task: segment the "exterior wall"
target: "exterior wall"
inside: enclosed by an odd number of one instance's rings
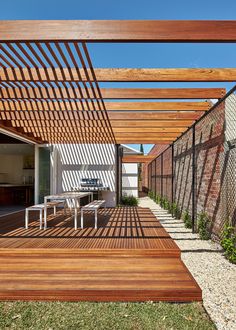
[[[220,158],[224,156],[224,130],[225,110],[225,106],[224,102],[214,108],[216,109],[203,119],[200,123],[196,125],[196,153],[197,169],[196,173],[197,193],[196,199],[197,213],[203,211],[207,213],[212,221],[212,231],[213,235],[218,236],[220,233],[225,219],[222,219],[221,186],[222,174]]]
[[[102,196],[107,202],[107,207],[113,207],[116,205],[115,182],[115,146],[106,144],[61,144],[59,145],[54,145],[53,159],[52,164],[53,169],[52,174],[53,180],[52,184],[54,193],[58,193],[71,190],[74,187],[78,187],[81,179],[86,177],[91,178],[99,178],[104,186],[108,186],[110,191],[102,192]]]
[[[233,92],[225,101],[225,142],[224,146],[225,148],[225,154],[222,156],[221,154],[222,184],[222,204],[223,208],[222,213],[222,218],[231,221],[232,226],[236,226],[236,165],[235,167],[236,161],[236,92]]]
[[[172,148],[168,148],[163,154],[163,195],[165,197],[170,201],[172,201]]]
[[[148,165],[151,163],[146,163],[142,164],[142,186],[144,191],[148,191],[148,185],[149,187],[148,180]],[[156,157],[165,150],[165,149],[169,147],[167,145],[163,145],[157,144],[159,145],[154,145],[153,147],[148,154],[149,155],[155,155]]]
[[[122,166],[122,195],[131,195],[135,197],[138,197],[138,164],[136,163],[123,163]]]
[[[195,169],[194,169],[196,185],[195,186],[195,206],[196,204],[195,214],[202,212],[206,212],[211,220],[211,229],[213,237],[218,238],[226,219],[225,215],[223,215],[225,200],[222,199],[222,191],[223,183],[227,181],[225,173],[228,173],[226,158],[227,159],[224,147],[225,111],[225,103],[222,102],[216,106],[212,112],[207,115],[195,125]],[[192,213],[192,174],[193,134],[193,130],[191,129],[174,143],[174,199],[183,213],[187,209]],[[161,178],[159,171],[161,164],[161,157],[163,162],[162,189],[163,196],[167,197],[171,202],[171,176],[172,170],[171,165],[172,161],[171,148],[170,148],[149,165],[151,172],[151,180],[150,189],[158,194],[160,190],[159,186],[159,182]],[[231,170],[231,186],[235,187],[236,171],[233,169],[233,176]],[[235,213],[236,188],[233,188],[235,192],[235,198],[230,211]],[[154,176],[154,169],[156,165],[156,179]],[[223,195],[226,200],[225,193],[228,189],[224,189]],[[236,112],[236,101],[235,103],[235,114]],[[232,202],[232,195],[230,199]]]
[[[221,231],[224,221],[222,218],[221,188],[222,173],[220,160],[224,154],[224,109],[225,111],[224,101],[209,114],[196,124],[195,131],[195,177],[196,181],[195,192],[195,198],[196,206],[195,213],[206,212],[211,219],[212,227],[212,235],[218,237]],[[180,138],[174,146],[175,164],[175,200],[179,206],[182,212],[187,208],[192,213],[192,143],[193,133],[191,129]]]
[[[192,186],[192,130],[190,130],[180,138],[174,145],[174,199],[180,208],[182,213],[186,208],[192,213],[192,196],[191,192]]]

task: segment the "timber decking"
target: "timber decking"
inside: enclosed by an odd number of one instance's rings
[[[73,248],[73,253],[112,254],[117,254],[122,253],[127,255],[134,254],[162,256],[180,256],[180,250],[149,209],[135,208],[127,208],[103,209],[99,210],[98,215],[98,229],[94,229],[94,212],[86,212],[84,219],[84,229],[74,230],[73,223],[73,216],[70,215],[64,216],[62,212],[58,212],[56,217],[49,215],[48,230],[40,230],[37,211],[34,215],[31,211],[28,231],[24,227],[24,217],[23,212],[1,218],[0,227],[0,254],[6,249],[18,249],[27,254],[30,249],[51,249],[63,249],[67,252],[71,253]],[[80,219],[80,212],[77,217]]]
[[[43,256],[35,258],[34,256],[21,257],[17,256],[16,257],[0,258],[1,265],[0,276],[0,299],[5,300],[59,300],[76,301],[80,300],[105,301],[143,301],[147,300],[178,301],[188,301],[201,300],[201,291],[189,272],[179,258],[130,257],[124,258],[123,256],[115,257],[82,257],[78,256],[68,257],[48,257]]]
[[[85,216],[85,228],[74,231],[73,222],[69,215],[63,216],[62,212],[58,212],[56,217],[50,214],[48,224],[49,228],[45,231],[39,229],[37,214],[31,216],[28,230],[24,229],[24,214],[21,212],[1,218],[0,225],[0,300],[22,300],[101,301],[143,301],[147,300],[160,301],[201,301],[201,290],[180,258],[180,250],[148,208],[127,208],[99,210],[98,230],[93,228],[94,218],[92,214]]]

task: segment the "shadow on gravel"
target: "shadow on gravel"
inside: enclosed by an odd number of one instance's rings
[[[204,252],[211,253],[222,253],[225,251],[221,250],[217,250],[203,249],[192,249],[184,250],[186,249],[182,250],[181,249],[181,253],[206,253]]]

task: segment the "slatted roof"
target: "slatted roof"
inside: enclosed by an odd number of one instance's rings
[[[133,21],[76,21],[0,21],[0,126],[41,143],[153,143],[170,144],[196,120],[211,108],[211,102],[197,100],[221,98],[225,93],[225,88],[177,88],[173,89],[147,88],[100,88],[100,82],[196,81],[236,81],[236,69],[164,69],[94,68],[88,51],[87,42],[159,42],[174,41],[195,42],[201,40],[205,42],[227,42],[236,40],[236,21],[202,22],[180,21],[164,24],[158,21]],[[221,28],[221,35],[211,32]],[[204,26],[209,28],[202,34]],[[182,99],[190,100],[183,103]],[[201,31],[195,29],[197,25]]]

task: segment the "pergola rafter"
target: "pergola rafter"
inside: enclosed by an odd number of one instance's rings
[[[0,125],[8,130],[14,131],[40,142],[59,143],[157,143],[170,144],[207,111],[211,108],[211,102],[205,100],[222,98],[225,94],[225,88],[100,88],[99,82],[227,82],[236,80],[236,68],[184,68],[180,69],[166,68],[93,68],[92,61],[86,43],[93,42],[236,42],[236,21],[230,21],[0,21]]]
[[[94,71],[97,82],[234,82],[236,79],[236,68],[157,68],[96,68]],[[68,68],[46,67],[32,68],[19,68],[12,66],[0,69],[0,81],[7,82],[18,82],[16,81],[27,83],[32,82],[36,83],[45,82],[72,82],[76,83],[85,82],[89,82],[88,77],[92,76],[88,68],[88,76],[80,69],[71,68],[70,71]],[[92,77],[90,81],[94,81]]]

